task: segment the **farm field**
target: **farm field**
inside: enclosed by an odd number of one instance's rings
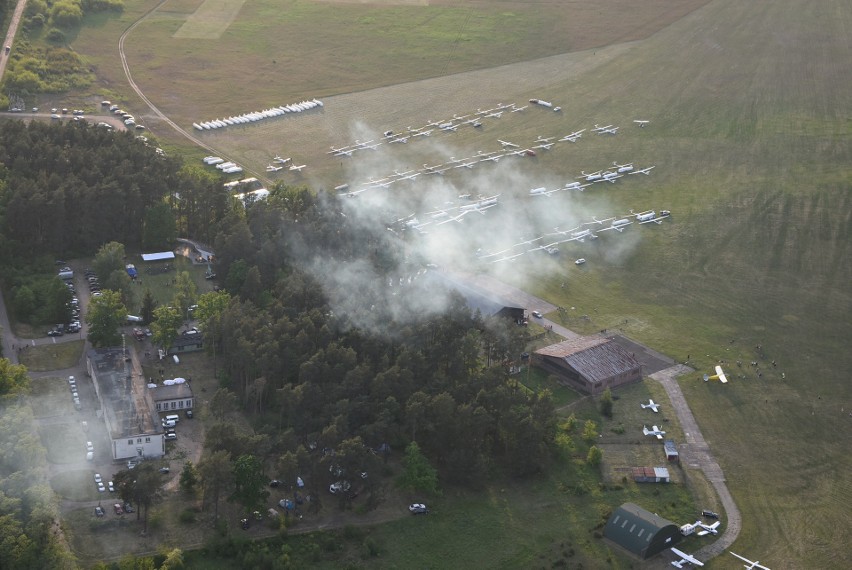
[[[728,485],[743,515],[743,529],[733,549],[774,568],[852,566],[852,552],[846,543],[852,460],[847,449],[852,434],[852,393],[844,373],[852,364],[851,54],[847,39],[852,7],[838,0],[773,2],[710,1],[645,38],[612,36],[597,44],[554,46],[553,51],[527,52],[515,61],[541,56],[542,59],[483,70],[488,64],[428,71],[425,66],[408,78],[392,67],[361,73],[359,86],[343,81],[339,90],[290,74],[291,91],[273,91],[256,77],[271,77],[270,70],[223,53],[222,68],[231,65],[228,82],[187,77],[198,81],[198,97],[186,97],[186,87],[165,88],[166,78],[177,75],[167,51],[186,55],[183,65],[216,76],[192,51],[224,45],[207,40],[204,48],[164,46],[196,5],[171,5],[171,19],[161,14],[146,25],[147,38],[158,37],[163,43],[130,36],[134,77],[162,110],[188,126],[192,121],[254,110],[314,95],[325,100],[323,113],[200,135],[208,145],[260,172],[272,156],[296,154],[308,166],[302,176],[288,174],[280,179],[324,188],[495,148],[497,138],[528,144],[538,136],[560,136],[596,124],[621,125],[615,137],[585,135],[576,144],[562,143],[534,159],[477,167],[476,173],[451,173],[429,190],[439,197],[463,191],[500,195],[512,216],[489,210],[488,215],[465,225],[475,230],[462,239],[423,240],[452,264],[454,257],[469,264],[478,241],[574,225],[593,216],[625,215],[630,209],[672,210],[672,219],[654,227],[631,227],[623,234],[565,246],[557,260],[525,256],[500,267],[503,278],[560,306],[576,308],[567,313],[565,325],[585,333],[619,329],[697,371],[680,379],[682,388],[707,440],[727,475]],[[334,161],[325,155],[329,147],[507,102],[523,103],[534,96],[562,105],[561,115],[536,107],[484,124],[483,130],[437,133],[418,149],[411,143],[365,157]],[[526,195],[531,188],[574,180],[584,170],[604,168],[614,161],[657,166],[649,177],[637,176],[535,204]],[[119,22],[107,21],[98,30],[84,30],[74,47],[94,60],[116,90],[119,63],[97,59],[92,46],[138,17],[131,5]],[[728,385],[701,382],[701,375],[723,359],[732,379]],[[390,201],[355,198],[368,204],[363,217],[414,192],[394,190]],[[239,106],[213,89],[240,84]],[[479,539],[505,543],[512,533],[479,533]],[[716,559],[708,568],[737,568],[734,560]],[[427,208],[435,200],[419,199],[398,208],[411,213],[410,204]],[[640,118],[651,122],[641,130],[631,121]],[[584,256],[589,262],[580,268],[572,260]],[[489,229],[492,211],[500,225]],[[512,63],[495,57],[490,65]],[[576,47],[587,50],[559,55]]]

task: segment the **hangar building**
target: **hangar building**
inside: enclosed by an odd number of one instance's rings
[[[615,342],[612,337],[590,336],[571,339],[536,350],[533,356],[533,364],[556,376],[564,384],[588,394],[600,394],[606,389],[641,381],[642,377],[642,365],[632,354]]]
[[[604,536],[628,551],[642,559],[647,559],[677,544],[682,537],[678,525],[644,509],[633,503],[625,503],[615,510],[604,527]]]

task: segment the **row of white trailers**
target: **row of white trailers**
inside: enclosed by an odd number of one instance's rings
[[[198,123],[192,123],[195,129],[200,131],[217,129],[238,124],[242,124],[256,122],[265,119],[280,116],[291,113],[297,113],[323,107],[323,102],[317,99],[313,99],[289,105],[279,107],[275,107],[261,111],[248,113],[242,115],[230,117],[226,119],[219,119]]]
[[[226,161],[220,157],[214,156],[209,156],[202,159],[205,164],[210,165],[214,165],[217,169],[222,170],[225,174],[230,174],[242,172],[243,168],[235,163]]]

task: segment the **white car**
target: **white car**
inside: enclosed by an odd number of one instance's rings
[[[109,481],[107,485],[109,492],[114,493],[115,491],[115,489],[113,481]]]
[[[91,441],[87,441],[86,444],[86,448],[87,452],[93,452],[94,449]]]
[[[105,492],[106,490],[104,485],[102,482],[98,482],[100,483],[97,483],[98,492]]]
[[[586,261],[584,258],[580,258],[575,261],[576,266],[577,265],[581,265],[587,262]]]
[[[336,494],[342,492],[348,492],[351,487],[350,483],[347,481],[339,481],[330,485],[329,490],[330,494]]]
[[[95,480],[96,484],[101,484],[102,486],[102,478],[100,474],[99,473],[95,473],[94,476],[94,482]]]
[[[541,312],[537,311],[532,311],[532,315],[536,318],[537,318],[541,319],[543,316]]]
[[[416,503],[409,505],[409,511],[413,514],[427,514],[428,510],[425,504]]]

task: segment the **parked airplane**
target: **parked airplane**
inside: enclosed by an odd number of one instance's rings
[[[389,141],[389,144],[396,143],[403,143],[403,144],[407,143],[409,137],[405,136],[401,136],[394,138]]]
[[[595,124],[594,129],[593,127],[592,132],[594,132],[599,133],[607,130],[613,127],[613,125],[601,126]]]
[[[553,143],[543,143],[532,147],[534,148],[538,148],[546,150],[548,150],[555,144]]]
[[[498,142],[504,147],[514,148],[518,148],[518,145],[511,142],[505,141],[498,139]]]
[[[412,135],[412,136],[416,137],[421,136],[430,136],[430,135],[433,130],[434,129],[428,129],[430,130],[422,131],[422,130]]]
[[[647,120],[633,120],[633,122],[637,124],[642,128],[650,122]]]
[[[547,143],[553,140],[554,140],[555,137],[547,137],[547,138],[540,136],[539,135],[535,141],[535,142],[540,143]]]
[[[654,425],[652,430],[650,430],[645,426],[643,426],[643,431],[644,435],[654,435],[658,439],[662,440],[666,432],[661,430],[655,425]]]
[[[659,412],[659,404],[655,403],[653,399],[649,399],[649,403],[647,404],[640,404],[640,406],[644,409],[651,408],[655,414]]]
[[[477,212],[482,213],[486,210],[497,205],[497,199],[499,195],[495,195],[493,196],[481,199],[474,203],[462,206],[458,208],[459,214],[455,216],[451,216],[447,219],[439,222],[438,226],[452,221],[460,222],[465,215],[471,212]]]
[[[291,165],[289,168],[290,171],[294,171],[301,172],[301,170],[305,168],[307,166],[304,164],[300,165]]]
[[[598,131],[598,134],[610,134],[615,135],[619,129],[621,127],[611,127],[613,128],[608,128]]]
[[[442,165],[433,166],[429,166],[424,162],[422,171],[428,174],[432,174],[441,175],[448,169],[446,168],[441,168]]]
[[[485,117],[490,117],[499,118],[502,116],[503,112],[504,111],[494,111],[496,112],[492,112],[485,115]]]
[[[489,161],[498,162],[500,158],[501,158],[506,155],[498,154],[493,154],[490,156],[485,157],[481,159],[480,158],[480,162]]]
[[[675,548],[671,548],[672,552],[680,558],[680,560],[671,562],[672,566],[683,569],[684,564],[692,564],[698,566],[703,566],[704,564],[700,561],[692,556],[681,551]]]
[[[584,176],[586,181],[591,182],[597,181],[602,179],[601,171],[594,172],[588,174],[581,170],[581,175]]]
[[[291,161],[291,158],[283,158],[279,156],[277,156],[273,158],[273,162],[281,164],[285,164]]]
[[[747,570],[751,570],[756,568],[763,570],[770,570],[770,569],[762,565],[757,561],[752,561],[742,556],[737,554],[732,551],[729,551],[732,555],[747,563],[743,566]]]
[[[726,376],[723,371],[721,366],[716,365],[715,370],[716,374],[711,376],[705,374],[704,377],[705,382],[712,379],[718,379],[722,383],[727,383],[728,381]]]
[[[634,168],[633,163],[628,163],[621,165],[617,164],[617,162],[613,162],[613,167],[614,165],[617,169],[618,174],[619,173],[623,173],[633,171]]]
[[[644,169],[632,171],[628,174],[642,174],[649,175],[649,173],[654,167],[655,169],[655,164],[654,166],[648,167]]]
[[[628,225],[632,224],[633,222],[625,218],[613,220],[610,226],[606,228],[603,228],[597,231],[602,231],[615,230],[620,233],[624,231]]]
[[[720,521],[717,521],[711,525],[704,524],[703,522],[698,521],[698,525],[702,530],[697,533],[698,536],[705,536],[709,534],[718,535],[718,528],[720,524]]]
[[[586,129],[582,129],[582,130],[574,132],[557,140],[560,142],[569,141],[573,143],[580,138],[581,138],[582,134]]]
[[[651,211],[642,212],[635,215],[636,220],[641,224],[645,224],[651,222],[659,224],[662,222],[662,219],[657,219],[655,211],[651,210]]]
[[[529,190],[530,196],[549,196],[563,189],[559,188],[551,190],[547,190],[546,187],[540,187]]]
[[[275,172],[280,170],[283,169],[283,166],[275,166],[271,164],[266,166],[266,171],[269,172]]]
[[[601,181],[607,181],[611,183],[615,183],[615,181],[623,176],[614,171],[607,171],[601,174]]]
[[[529,105],[524,105],[524,106],[512,108],[511,113],[524,111],[528,106]]]

